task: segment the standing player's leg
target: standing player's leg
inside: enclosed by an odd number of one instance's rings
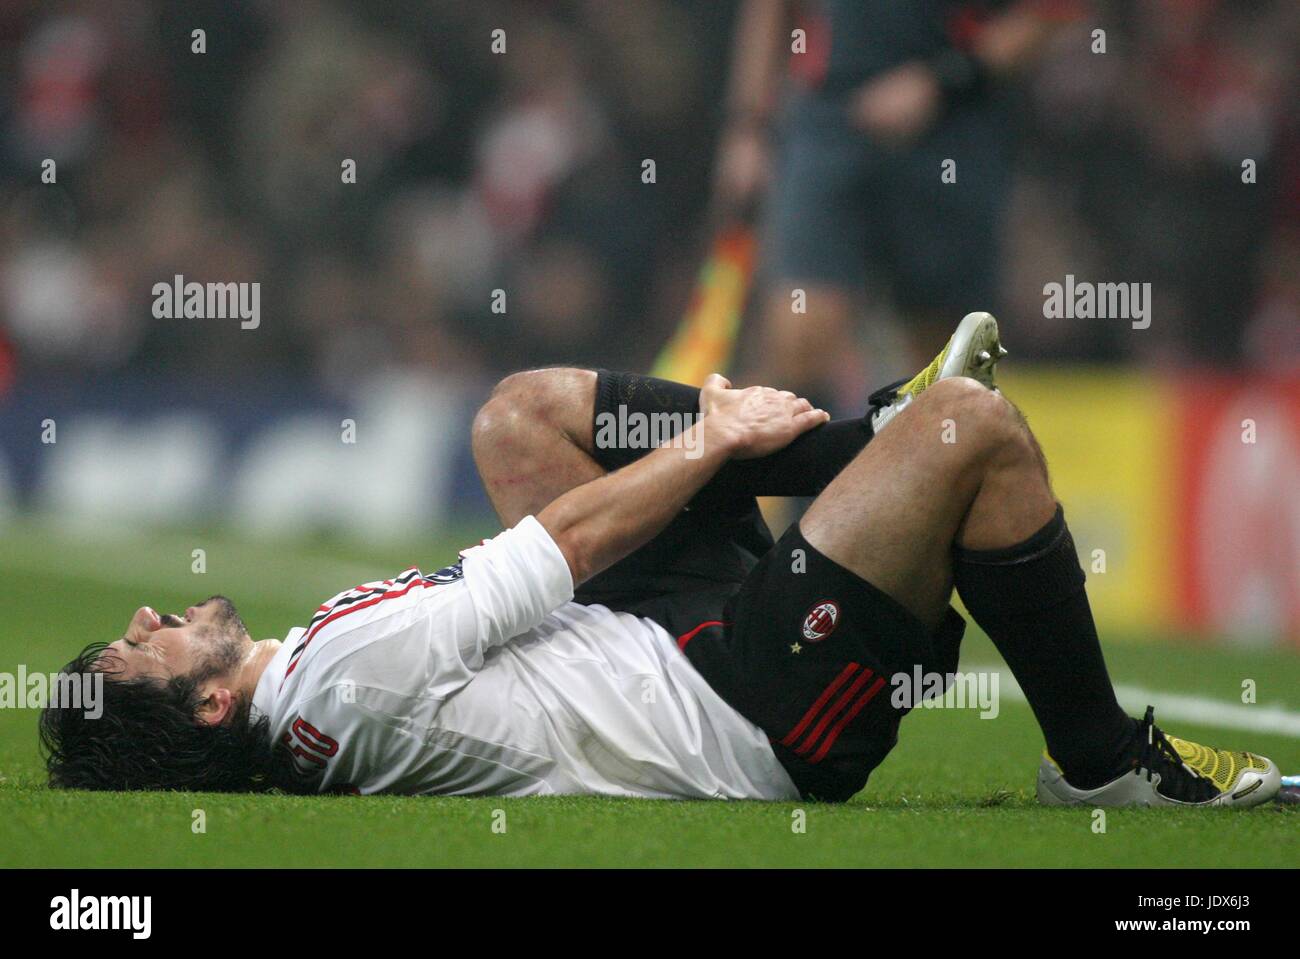
[[[891,277],[894,300],[903,317],[912,356],[919,360],[942,334],[952,314],[974,304],[997,313],[999,301],[999,266],[1002,262],[1002,227],[1011,184],[1011,149],[1003,107],[983,100],[953,106],[922,139],[909,149],[892,155],[873,181],[873,199],[887,238],[882,244],[882,265]],[[959,183],[948,183],[934,173],[955,157],[961,158]]]
[[[858,355],[860,348],[855,328],[861,297],[856,288],[807,276],[783,272],[765,282],[756,347],[747,365],[746,380],[758,383],[780,384],[826,408],[834,400],[833,387],[838,366]]]
[[[837,368],[860,354],[855,327],[867,278],[869,206],[862,191],[876,161],[862,134],[850,127],[842,99],[805,91],[795,95],[784,111],[781,121],[782,144],[762,226],[761,284],[764,290],[753,351],[746,357],[747,381],[778,385],[810,398],[817,405],[827,407]]]

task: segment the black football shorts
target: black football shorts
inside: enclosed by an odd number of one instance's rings
[[[664,532],[626,559],[579,588],[575,599],[650,618],[668,630],[692,664],[724,699],[767,734],[776,755],[806,800],[845,801],[863,788],[870,774],[897,742],[899,724],[908,709],[893,702],[891,677],[921,667],[924,672],[954,673],[965,622],[952,608],[938,630],[930,631],[897,601],[817,551],[793,524],[774,545],[754,500],[747,507],[724,515],[716,511],[691,510],[681,513]]]

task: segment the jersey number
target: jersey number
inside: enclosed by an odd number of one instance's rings
[[[284,734],[282,741],[294,755],[324,769],[327,759],[337,754],[339,746],[338,741],[322,733],[300,716],[294,720],[290,731]]]

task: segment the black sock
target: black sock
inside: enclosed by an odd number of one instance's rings
[[[954,547],[954,582],[972,617],[989,635],[1024,692],[1044,735],[1049,753],[1075,788],[1096,788],[1120,773],[1137,724],[1118,705],[1106,668],[1085,589],[1085,578],[1059,504],[1054,518],[1026,541],[1005,549],[977,551]]]
[[[800,436],[787,447],[763,458],[727,462],[696,499],[697,505],[755,496],[816,496],[867,445],[873,434],[868,417],[829,422]],[[652,448],[643,444],[632,446],[602,442],[602,424],[607,436],[619,434],[610,428],[619,423],[620,407],[628,414],[670,413],[683,415],[683,424],[689,428],[699,410],[699,388],[639,374],[599,370],[594,414],[597,462],[608,470],[618,469],[648,454]]]

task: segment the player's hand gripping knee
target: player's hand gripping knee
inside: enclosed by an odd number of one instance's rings
[[[708,376],[701,390],[700,407],[703,416],[701,441],[705,443],[716,442],[727,444],[732,458],[743,459],[765,456],[784,447],[804,432],[829,421],[830,417],[826,411],[813,407],[809,401],[790,392],[759,386],[733,390],[729,380],[717,373]]]

